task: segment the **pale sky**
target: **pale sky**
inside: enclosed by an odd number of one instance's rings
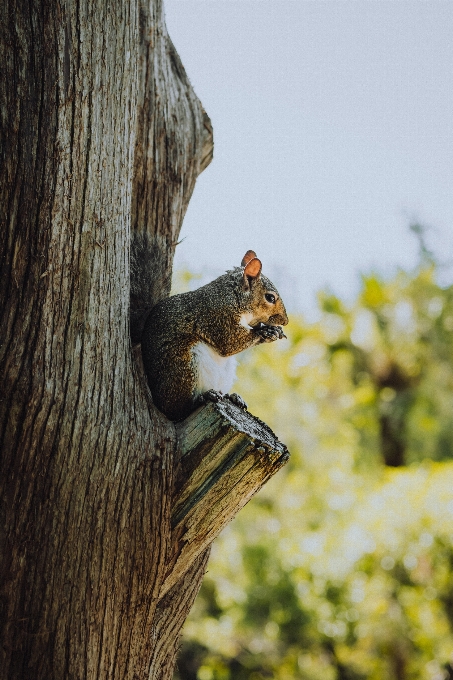
[[[453,3],[449,0],[386,0],[165,0],[167,27],[197,94],[214,123],[214,161],[199,178],[183,226],[175,264],[206,273],[211,278],[238,264],[247,249],[254,249],[262,260],[264,273],[272,279],[290,307],[310,308],[317,290],[328,285],[338,294],[351,296],[357,288],[358,272],[414,266],[418,247],[407,226],[414,220],[431,226],[430,244],[442,258],[453,257]]]

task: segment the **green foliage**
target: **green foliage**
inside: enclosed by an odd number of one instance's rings
[[[256,415],[267,421],[293,453],[290,463],[253,499],[214,544],[208,573],[186,626],[176,677],[185,680],[441,680],[453,678],[453,326],[453,287],[441,288],[436,282],[436,264],[426,256],[413,273],[399,272],[388,282],[376,274],[363,277],[360,292],[354,304],[348,305],[329,292],[319,294],[319,320],[314,324],[292,317],[288,332],[289,339],[245,353],[239,369],[238,389]]]

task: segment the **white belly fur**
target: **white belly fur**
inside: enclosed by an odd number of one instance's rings
[[[192,351],[198,370],[197,393],[201,394],[210,389],[214,389],[223,393],[229,393],[235,379],[236,364],[236,360],[235,356],[223,357],[205,343],[199,342],[194,346]]]

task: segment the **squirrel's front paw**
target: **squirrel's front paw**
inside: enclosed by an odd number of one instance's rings
[[[225,394],[226,399],[227,398],[234,404],[240,408],[244,410],[247,410],[247,405],[243,399],[237,393],[233,393],[231,394]]]
[[[265,324],[261,322],[256,326],[255,325],[254,330],[260,337],[262,342],[272,342],[279,339],[286,338],[286,336],[280,326],[274,326]]]
[[[197,399],[197,405],[203,405],[209,402],[213,402],[216,403],[222,400],[224,396],[221,392],[211,389],[199,395]]]

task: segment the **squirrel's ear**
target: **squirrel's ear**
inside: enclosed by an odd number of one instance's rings
[[[243,267],[247,265],[250,260],[257,257],[255,252],[252,250],[248,250],[244,256],[241,262],[241,266]]]
[[[245,288],[249,289],[252,282],[256,280],[260,277],[262,267],[262,263],[258,258],[254,257],[247,263],[244,269],[243,277]]]

